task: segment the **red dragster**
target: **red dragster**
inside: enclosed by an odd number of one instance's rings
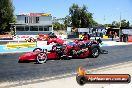
[[[36,61],[38,63],[43,63],[47,61],[47,60],[51,60],[52,58],[52,60],[64,58],[64,59],[77,58],[85,58],[89,56],[95,57],[95,58],[99,56],[100,52],[100,50],[99,46],[97,42],[92,42],[89,40],[75,40],[72,42],[70,42],[66,44],[63,43],[65,42],[59,39],[55,39],[55,38],[51,40],[48,40],[48,44],[53,43],[51,42],[55,42],[57,44],[53,45],[52,50],[48,51],[46,49],[36,48],[32,51],[34,52],[29,52],[21,55],[19,58],[19,62],[32,61]]]

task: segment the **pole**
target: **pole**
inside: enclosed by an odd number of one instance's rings
[[[119,36],[121,42],[122,40],[122,34],[121,25],[121,21],[122,17],[121,16],[121,11],[120,13],[120,22],[119,26],[120,30],[119,31]]]
[[[121,21],[122,17],[121,16],[121,11],[120,14],[120,28],[121,26]]]

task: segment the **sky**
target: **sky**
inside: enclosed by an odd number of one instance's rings
[[[48,13],[52,14],[53,17],[62,18],[63,18],[67,15],[69,15],[69,7],[72,6],[73,3],[78,4],[80,6],[86,5],[88,7],[88,11],[94,14],[93,15],[94,20],[101,24],[110,23],[112,23],[114,21],[120,21],[120,17],[121,15],[121,19],[125,19],[129,21],[132,25],[132,0],[12,0],[15,8],[15,14],[23,13],[38,12]]]

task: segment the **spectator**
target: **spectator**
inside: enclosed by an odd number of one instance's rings
[[[114,35],[114,31],[111,32],[112,41],[113,41]]]
[[[115,39],[117,36],[117,32],[115,32],[114,36],[115,34]]]
[[[84,36],[83,39],[83,40],[87,40],[88,38],[87,32],[85,32],[83,36]]]
[[[109,39],[111,37],[112,33],[110,30],[109,35]]]
[[[89,41],[91,37],[90,34],[87,34],[88,38]]]

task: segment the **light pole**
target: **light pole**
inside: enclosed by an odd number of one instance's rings
[[[121,11],[120,13],[120,28],[121,26],[121,19],[122,21]]]
[[[121,25],[122,27],[121,22],[122,16],[121,15],[121,11],[120,14],[120,18],[119,31],[119,37],[121,42],[122,40],[122,34]]]
[[[52,34],[53,32],[53,25],[55,22],[56,17],[53,17],[52,20]]]

